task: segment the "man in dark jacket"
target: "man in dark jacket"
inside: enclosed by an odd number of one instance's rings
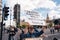
[[[29,37],[28,28],[25,28],[20,30],[22,30],[22,33],[20,35],[20,40],[25,40],[23,39]]]
[[[39,31],[35,28],[31,27],[28,29],[29,31],[30,38],[34,37],[38,37],[42,35],[44,32],[43,30]]]

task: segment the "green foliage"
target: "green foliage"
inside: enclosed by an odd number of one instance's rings
[[[55,20],[54,23],[55,24],[59,24],[59,20]]]
[[[50,22],[48,26],[51,27],[54,25],[51,23]]]
[[[18,23],[17,28],[21,28],[21,27]]]
[[[25,28],[26,26],[26,24],[21,25],[21,27],[18,23],[17,28]]]
[[[22,25],[22,28],[25,28],[26,26],[27,25]]]

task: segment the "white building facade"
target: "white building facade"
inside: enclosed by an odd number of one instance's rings
[[[25,21],[29,23],[31,25],[46,25],[44,18],[43,19],[42,15],[39,15],[41,14],[35,11],[25,11],[25,15],[26,17]]]

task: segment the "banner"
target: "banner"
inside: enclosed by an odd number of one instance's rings
[[[24,40],[43,40],[43,38],[27,38]]]

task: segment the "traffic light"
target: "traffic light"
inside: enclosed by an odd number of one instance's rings
[[[4,20],[7,20],[7,18],[9,14],[8,15],[9,9],[8,11],[9,7],[4,6],[3,11],[4,16]]]

